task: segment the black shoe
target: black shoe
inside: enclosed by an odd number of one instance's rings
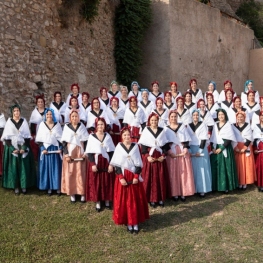
[[[52,195],[52,192],[49,193],[48,191],[47,195],[50,196]]]
[[[21,192],[15,192],[15,194],[17,197],[20,193]]]
[[[134,230],[133,229],[129,229],[127,226],[127,232],[130,232],[128,233],[133,234]]]
[[[200,196],[199,194],[200,198],[205,198],[205,194],[201,195],[200,193]]]
[[[243,191],[246,191],[248,189],[246,188],[242,188]]]
[[[105,209],[110,210],[111,210],[111,206],[105,206]]]
[[[180,197],[180,200],[183,202],[187,201],[186,200],[186,198],[184,197]]]
[[[133,233],[137,235],[139,232],[139,230],[133,230]]]
[[[85,200],[81,201],[83,200],[79,201],[82,203],[86,203],[86,201]]]
[[[152,202],[150,202],[150,206],[153,208],[156,208],[156,203]]]
[[[70,199],[71,204],[75,204],[76,203],[76,199],[75,201],[71,200]]]
[[[96,210],[99,214],[101,212],[101,208],[96,208]]]
[[[61,192],[56,194],[58,195],[56,196],[61,196]]]
[[[177,197],[172,197],[172,200],[176,202],[180,199]]]
[[[22,191],[22,194],[25,195],[27,194],[27,191]]]
[[[160,203],[158,204],[160,207],[164,207],[164,203]]]

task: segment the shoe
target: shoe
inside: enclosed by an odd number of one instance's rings
[[[157,204],[161,207],[164,207],[164,203],[162,202],[163,203],[159,203]]]
[[[48,192],[47,195],[50,196],[52,195],[52,192]]]
[[[101,208],[97,208],[96,206],[96,210],[99,214],[101,212]]]
[[[200,198],[205,198],[205,194],[200,194],[200,196],[199,194]]]
[[[172,197],[172,200],[176,202],[180,200],[179,199],[178,197]]]
[[[139,232],[139,230],[133,230],[133,233],[137,235]]]
[[[127,226],[127,232],[130,232],[128,233],[133,234],[134,230],[133,229],[129,229]]]
[[[56,196],[61,196],[61,192],[60,192],[56,194],[58,195]]]
[[[180,200],[183,202],[187,201],[186,200],[186,198],[184,197],[180,197]]]
[[[110,210],[111,210],[111,206],[109,205],[110,206],[105,206],[105,209]]]
[[[71,200],[71,202],[70,200],[71,204],[75,204],[76,202],[76,200]]]
[[[80,202],[82,203],[86,203],[85,196],[83,196],[85,195],[81,196],[81,198]]]
[[[154,202],[150,202],[150,206],[153,208],[156,208],[156,204]]]
[[[246,191],[247,188],[246,187],[241,189],[244,191]]]
[[[15,195],[17,195],[17,197],[20,193],[18,189],[15,189]]]
[[[22,190],[22,194],[25,195],[27,194],[27,191],[26,190]]]

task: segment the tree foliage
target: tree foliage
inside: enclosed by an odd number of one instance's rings
[[[116,65],[116,70],[117,80],[121,83],[128,86],[134,80],[138,77],[139,70],[142,60],[142,53],[141,46],[144,35],[151,22],[152,13],[151,12],[151,0],[120,0],[120,3],[116,10],[115,23],[115,48],[114,53]]]

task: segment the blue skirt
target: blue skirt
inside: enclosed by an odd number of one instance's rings
[[[49,190],[47,189],[56,190],[60,190],[61,186],[62,161],[60,156],[61,155],[56,153],[46,154],[41,156],[41,152],[45,149],[43,145],[42,147],[41,145],[39,153],[38,172],[38,188],[41,190]],[[59,150],[59,147],[52,145],[48,147],[47,151],[54,151]]]
[[[196,191],[198,193],[206,193],[212,191],[212,177],[211,173],[210,158],[206,146],[203,150],[204,157],[192,157],[192,163],[194,175]],[[190,144],[191,154],[194,154],[198,152],[199,148],[199,146],[191,145]]]

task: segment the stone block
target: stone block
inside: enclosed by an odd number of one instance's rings
[[[47,43],[46,42],[46,38],[45,37],[41,35],[39,38],[39,42],[42,47],[46,47]]]

